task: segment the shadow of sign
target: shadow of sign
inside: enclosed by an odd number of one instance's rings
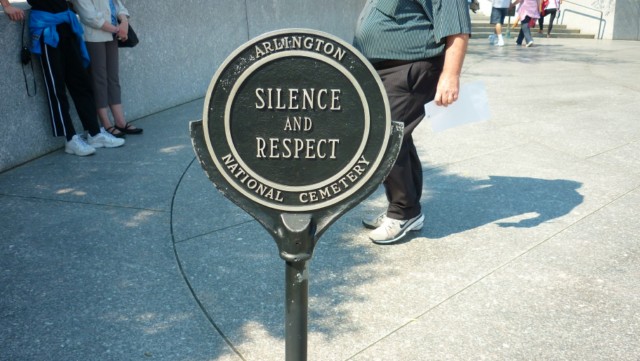
[[[438,172],[425,175],[428,194],[423,201],[423,211],[429,222],[419,235],[428,238],[441,238],[476,228],[493,222],[502,227],[535,227],[543,223],[566,215],[583,202],[583,197],[578,191],[582,184],[575,181],[559,179],[550,180],[525,177],[491,176],[487,179],[475,179],[465,178],[454,175],[446,175]]]

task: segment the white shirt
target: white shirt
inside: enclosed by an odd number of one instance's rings
[[[507,8],[510,6],[511,2],[511,0],[492,0],[492,7],[497,8]],[[552,1],[554,0],[550,0]]]
[[[559,8],[559,1],[557,0],[549,0],[548,7],[547,5],[546,9],[555,9]]]

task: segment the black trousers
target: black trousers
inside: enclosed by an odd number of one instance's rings
[[[98,134],[100,130],[98,125],[96,108],[88,72],[83,66],[79,47],[76,37],[67,29],[59,30],[60,37],[58,47],[47,46],[41,38],[41,61],[44,80],[47,92],[48,103],[54,136],[65,136],[68,141],[76,134],[69,111],[70,107],[66,93],[67,89],[73,100],[75,107],[84,129],[92,135]],[[58,27],[69,26],[65,24]]]
[[[414,130],[424,117],[424,104],[434,99],[437,85],[445,57],[441,56],[421,61],[381,69],[377,66],[377,71],[382,80],[389,100],[392,120],[403,122],[405,126],[403,139],[399,155],[389,174],[383,183],[389,204],[386,215],[391,218],[404,220],[412,218],[421,213],[420,201],[422,193],[423,181],[422,166],[414,144],[412,134]]]
[[[548,9],[550,10],[545,10],[545,16],[541,16],[538,20],[540,32],[541,31],[543,30],[544,21],[544,17],[547,15],[550,15],[550,22],[548,28],[547,34],[551,34],[557,11],[556,9]]]

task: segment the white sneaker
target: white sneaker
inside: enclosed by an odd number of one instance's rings
[[[385,211],[373,217],[368,218],[364,218],[362,219],[362,223],[365,228],[371,229],[375,229],[381,226],[386,218],[386,209]]]
[[[65,153],[72,154],[80,156],[85,156],[90,155],[95,153],[95,148],[89,145],[85,142],[83,138],[76,134],[72,138],[70,141],[66,142],[65,149]]]
[[[87,136],[89,145],[95,148],[110,148],[119,147],[125,144],[125,140],[121,138],[117,138],[109,133],[103,128],[101,126],[100,132],[94,136],[89,135]]]
[[[528,42],[525,46],[526,47],[531,47],[532,46],[534,42],[532,41]]]
[[[492,34],[488,37],[490,45],[494,45],[496,42],[496,38],[498,37],[494,34]]]
[[[495,46],[499,46],[500,47],[505,45],[504,41],[505,40],[501,37],[500,36],[496,44],[495,45]]]
[[[389,244],[397,241],[404,237],[409,231],[418,231],[422,229],[424,221],[424,214],[420,214],[417,216],[408,220],[398,220],[386,217],[385,217],[381,226],[370,232],[369,237],[372,242],[379,244]]]

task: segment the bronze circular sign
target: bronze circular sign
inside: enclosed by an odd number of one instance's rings
[[[250,200],[272,209],[291,212],[307,212],[334,205],[351,196],[369,180],[382,160],[389,139],[391,124],[387,99],[382,85],[375,71],[363,56],[350,45],[332,35],[308,29],[289,29],[265,34],[246,43],[229,56],[214,75],[206,96],[203,122],[206,144],[217,169],[229,185]]]

